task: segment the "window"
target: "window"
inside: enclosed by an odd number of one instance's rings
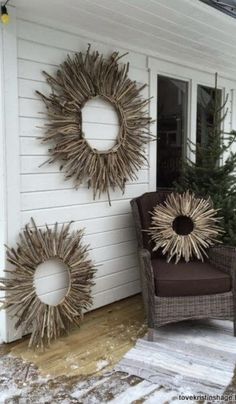
[[[217,101],[217,105],[220,107],[222,103],[222,91],[217,88],[217,93],[214,88],[198,85],[197,90],[197,127],[196,140],[198,144],[204,145],[207,141],[207,135],[209,131],[208,129],[212,126],[213,122],[214,107],[215,101],[215,97],[218,97]]]
[[[182,163],[186,150],[187,128],[187,114],[188,92],[188,83],[184,81],[162,76],[158,76],[158,107],[157,130],[157,187],[172,187],[174,181],[178,180],[181,170]]]

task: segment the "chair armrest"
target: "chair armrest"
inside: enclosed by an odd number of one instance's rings
[[[215,246],[210,248],[208,254],[209,258],[209,262],[215,266],[220,270],[227,273],[231,274],[233,280],[236,280],[236,247],[223,245],[219,245],[221,246]]]
[[[148,320],[148,327],[152,327],[154,323],[154,319],[155,301],[154,302],[155,290],[154,277],[152,265],[151,260],[151,256],[150,252],[146,249],[139,249],[140,272],[142,291],[145,309],[147,314]]]
[[[141,267],[141,271],[148,285],[149,289],[153,291],[154,293],[154,277],[151,259],[151,255],[149,251],[146,249],[139,249],[139,255]]]
[[[142,248],[139,248],[139,256],[144,259],[150,262],[151,264],[151,256],[150,252],[146,249]]]

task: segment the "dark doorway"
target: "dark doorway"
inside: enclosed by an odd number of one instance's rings
[[[188,92],[188,83],[184,81],[164,76],[158,76],[158,85],[157,98],[158,102],[157,135],[157,187],[172,187],[174,181],[178,180],[181,171],[182,163],[186,150],[187,126],[187,114]]]

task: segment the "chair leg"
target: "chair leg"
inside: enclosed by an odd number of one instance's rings
[[[151,342],[155,341],[154,340],[154,329],[152,328],[148,328],[147,340]]]

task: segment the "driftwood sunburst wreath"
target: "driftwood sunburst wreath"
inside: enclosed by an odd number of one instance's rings
[[[79,52],[72,56],[68,56],[66,61],[60,65],[55,77],[43,72],[52,91],[49,97],[37,92],[46,105],[49,120],[43,142],[52,142],[53,146],[50,150],[51,157],[49,163],[58,160],[62,162],[61,166],[64,170],[66,179],[73,177],[76,189],[82,182],[87,181],[88,187],[92,187],[94,198],[104,192],[108,194],[110,204],[109,189],[120,188],[124,193],[126,180],[133,180],[137,178],[136,171],[140,169],[146,160],[144,146],[150,141],[149,126],[151,119],[148,115],[146,109],[150,99],[142,99],[140,93],[146,85],[138,86],[136,82],[128,79],[129,63],[120,65],[119,61],[125,55],[119,56],[118,52],[114,52],[107,59],[95,51],[91,52],[89,46],[86,53]],[[118,116],[119,122],[119,132],[114,147],[106,151],[100,151],[90,146],[82,130],[82,110],[86,103],[96,97],[100,97],[113,105]]]
[[[154,250],[161,248],[163,253],[167,255],[168,262],[175,256],[175,264],[183,257],[187,263],[194,256],[203,261],[203,257],[207,256],[206,249],[218,242],[217,238],[222,232],[218,224],[220,220],[217,216],[217,211],[212,206],[211,199],[200,199],[188,191],[182,194],[170,194],[163,204],[158,204],[154,209],[152,213],[152,218],[151,225],[149,229],[149,233],[155,244]]]
[[[83,246],[82,241],[83,231],[69,232],[70,224],[64,225],[59,229],[57,224],[51,229],[46,226],[43,230],[38,228],[32,218],[32,227],[26,225],[24,230],[20,235],[20,240],[16,249],[12,248],[7,248],[7,259],[14,266],[14,270],[7,270],[9,277],[0,279],[0,290],[6,291],[6,296],[3,301],[2,309],[9,309],[12,314],[18,318],[15,326],[17,330],[20,326],[23,332],[31,330],[31,337],[28,346],[41,347],[45,345],[49,345],[52,340],[69,331],[72,326],[79,325],[83,317],[83,311],[92,304],[91,289],[93,282],[94,267],[88,255],[88,246]],[[56,305],[49,305],[44,303],[37,295],[34,281],[35,274],[37,267],[42,263],[52,259],[57,259],[67,267],[69,275],[69,286],[66,294],[60,302]]]

